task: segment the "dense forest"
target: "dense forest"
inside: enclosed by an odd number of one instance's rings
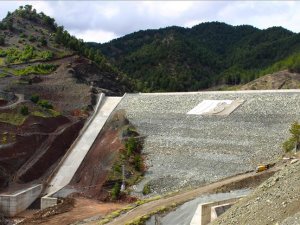
[[[145,92],[158,91],[191,91],[204,89],[219,85],[234,85],[246,83],[267,73],[274,72],[284,69],[289,69],[293,71],[300,71],[300,35],[292,32],[281,27],[274,27],[263,30],[247,25],[233,26],[224,23],[216,22],[209,22],[197,25],[191,28],[171,27],[155,30],[146,30],[133,33],[104,44],[89,43],[89,46],[97,48],[119,69],[126,73],[133,81],[136,90]]]

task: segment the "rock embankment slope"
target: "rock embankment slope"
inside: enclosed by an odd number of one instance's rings
[[[228,224],[233,225],[237,224],[254,225],[258,224],[263,225],[271,224],[284,225],[296,225],[300,224],[300,178],[299,174],[300,168],[300,162],[287,166],[266,181],[261,185],[251,194],[230,208],[229,210],[216,220],[211,223],[211,225],[223,225]]]
[[[144,183],[148,182],[154,192],[162,193],[189,186],[196,186],[218,180],[223,178],[254,169],[260,163],[267,163],[280,157],[282,153],[282,142],[288,137],[290,124],[294,121],[300,119],[300,92],[296,91],[269,91],[215,92],[181,93],[146,94],[128,94],[122,101],[118,108],[126,111],[127,118],[138,130],[140,134],[146,136],[143,150],[148,168],[144,178]],[[243,104],[227,116],[205,115],[189,115],[188,112],[204,100],[239,100],[244,100]],[[137,189],[142,188],[142,183]]]

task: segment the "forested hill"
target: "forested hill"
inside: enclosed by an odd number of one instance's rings
[[[116,66],[130,77],[135,80],[135,89],[139,91],[191,91],[209,88],[214,86],[226,84],[231,85],[246,83],[264,74],[285,69],[292,69],[296,70],[300,63],[300,35],[292,32],[281,27],[274,27],[263,30],[247,25],[237,26],[232,26],[224,23],[216,22],[209,22],[200,24],[191,28],[171,27],[155,30],[148,30],[136,32],[114,40],[108,43],[102,44],[90,43],[90,46],[99,48],[104,55]]]

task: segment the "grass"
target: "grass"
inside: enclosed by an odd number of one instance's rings
[[[0,57],[0,65],[4,65],[4,59]]]
[[[178,204],[174,203],[172,205],[168,206],[162,206],[155,210],[154,210],[147,214],[137,218],[125,224],[126,225],[141,225],[145,224],[145,223],[152,215],[159,214],[170,211],[171,210],[176,207],[177,207]]]
[[[31,115],[39,117],[47,118],[52,117],[56,117],[61,115],[61,113],[52,109],[44,109],[46,110],[33,111],[31,114]]]
[[[0,113],[0,122],[8,123],[14,125],[18,126],[23,124],[27,117],[28,116],[24,116],[19,113]]]
[[[54,71],[57,67],[56,65],[50,64],[37,64],[39,65],[28,66],[22,69],[15,70],[11,70],[12,73],[17,76],[26,76],[30,74],[41,74],[45,75],[50,73]]]
[[[1,50],[0,48],[0,56],[3,57],[6,64],[20,63],[24,62],[28,62],[36,60],[48,60],[53,58],[54,56],[53,52],[49,51],[40,51],[33,46],[31,45],[25,45],[23,49],[19,49],[12,47],[13,48],[8,48],[5,50]]]
[[[45,113],[40,111],[33,111],[31,114],[31,115],[39,117],[44,117],[45,118],[49,116]]]
[[[162,197],[160,196],[157,196],[150,198],[136,201],[136,202],[132,204],[127,206],[122,209],[114,211],[106,216],[102,219],[99,221],[99,225],[103,225],[110,222],[111,221],[115,218],[139,206],[147,203],[153,201],[158,200]]]

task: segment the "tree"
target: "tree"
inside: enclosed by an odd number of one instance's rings
[[[291,136],[288,140],[283,143],[283,147],[285,151],[285,152],[289,152],[296,148],[296,151],[299,150],[300,144],[300,125],[297,120],[291,126],[290,130]]]
[[[46,100],[39,100],[37,103],[38,105],[46,109],[53,109],[53,106]]]
[[[4,46],[3,45],[5,44],[5,40],[3,36],[0,36],[0,45]]]
[[[13,30],[13,19],[9,17],[5,22],[6,22],[6,26],[9,30]]]
[[[40,39],[40,42],[42,46],[47,46],[47,41],[45,37],[43,35]]]
[[[133,155],[131,154],[137,150],[137,142],[135,138],[131,137],[126,141],[125,146],[127,152],[127,156]]]
[[[33,103],[37,103],[39,100],[39,96],[37,94],[33,94],[30,98],[30,99]]]
[[[32,5],[25,5],[24,8],[26,11],[31,12],[32,10]]]
[[[134,166],[137,171],[142,172],[143,170],[143,161],[141,156],[140,155],[136,155],[134,158]]]
[[[121,187],[119,183],[117,182],[116,182],[112,190],[111,194],[112,200],[117,200],[120,196],[120,191]]]
[[[20,113],[24,116],[28,115],[29,113],[28,107],[26,106],[22,106],[20,110]]]

